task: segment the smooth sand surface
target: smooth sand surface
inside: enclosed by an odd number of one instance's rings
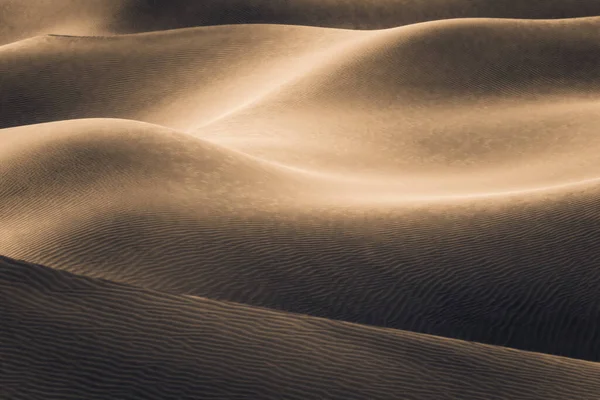
[[[203,399],[600,399],[600,248],[600,16],[600,3],[593,1],[516,2],[383,0],[379,2],[295,0],[274,5],[266,1],[36,1],[37,8],[16,0],[0,0],[0,256],[0,318],[8,328],[0,330],[0,399],[160,398]]]

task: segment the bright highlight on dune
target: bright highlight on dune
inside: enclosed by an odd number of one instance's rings
[[[58,0],[0,1],[0,399],[600,399],[600,150],[600,5],[597,1],[433,0],[341,0],[272,2],[265,0]]]

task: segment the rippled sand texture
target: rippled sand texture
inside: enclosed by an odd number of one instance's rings
[[[0,399],[600,399],[600,16],[599,1],[433,0],[291,0],[170,0],[0,0],[0,255]]]

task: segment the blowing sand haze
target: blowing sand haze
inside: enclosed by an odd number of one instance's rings
[[[0,399],[418,399],[600,399],[600,1],[369,0],[199,0],[0,0]]]

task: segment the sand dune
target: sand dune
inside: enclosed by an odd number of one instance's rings
[[[186,26],[249,23],[269,23],[318,26],[355,29],[382,29],[434,20],[454,18],[516,18],[539,19],[568,18],[600,15],[600,6],[592,0],[580,0],[576,2],[569,2],[553,0],[520,2],[513,0],[503,0],[492,2],[481,0],[436,0],[424,2],[417,0],[295,0],[273,4],[267,0],[227,0],[223,1],[209,0],[200,1],[186,0],[154,0],[150,2],[136,1],[127,2],[116,30],[120,33],[129,33],[133,29],[151,30],[180,28]]]
[[[269,311],[236,304],[168,295],[81,277],[43,267],[1,258],[0,263],[0,284],[3,300],[1,315],[8,328],[0,331],[6,358],[4,365],[4,393],[14,399],[137,398],[157,399],[176,398],[278,399],[282,398],[377,399],[417,398],[440,399],[532,399],[597,398],[600,368],[597,364],[386,329],[376,329],[358,325]],[[93,385],[86,384],[93,375]]]
[[[355,110],[413,108],[433,107],[444,110],[450,102],[454,107],[495,100],[502,103],[527,98],[532,101],[547,101],[546,97],[589,98],[597,94],[599,77],[596,66],[599,60],[597,17],[554,21],[468,19],[431,22],[386,30],[369,32],[275,25],[246,25],[200,28],[105,38],[42,36],[0,48],[0,68],[3,72],[3,95],[0,125],[4,127],[79,118],[118,118],[135,119],[190,130],[233,116],[249,107],[281,105],[287,110],[290,102],[296,106],[343,108],[346,113]],[[52,95],[60,88],[61,96]],[[474,52],[464,54],[469,47]],[[402,113],[395,118],[402,120]]]
[[[157,194],[134,200],[89,201],[90,205],[11,208],[20,218],[8,220],[1,242],[3,254],[47,264],[59,269],[171,293],[196,295],[324,317],[421,332],[597,361],[600,353],[597,325],[600,302],[596,289],[600,277],[593,247],[598,240],[597,188],[586,193],[574,192],[528,204],[518,197],[510,203],[474,201],[458,206],[420,206],[394,212],[363,212],[348,210],[341,214],[309,208],[303,212],[268,212],[266,208],[249,204],[224,207],[209,198],[195,203],[173,189],[173,197]]]
[[[134,398],[587,399],[599,399],[600,328],[599,261],[600,137],[600,4],[596,1],[514,1],[325,0],[123,1],[0,1],[0,318],[9,328],[1,331],[0,398]]]
[[[0,0],[0,45],[41,34],[50,33],[69,35],[106,35],[136,33],[197,26],[258,23],[317,26],[352,29],[382,29],[435,20],[457,18],[509,18],[542,19],[573,18],[600,15],[600,6],[596,0],[580,0],[568,2],[557,0],[537,0],[525,2],[514,0],[498,0],[491,2],[484,0],[432,0],[425,2],[417,0],[384,0],[380,1],[342,0],[296,0],[274,3],[268,0],[35,0],[25,2],[18,0]]]
[[[3,227],[0,233],[1,254],[42,263],[63,270],[176,294],[196,295],[336,319],[421,332],[597,361],[600,353],[597,325],[600,300],[594,288],[599,281],[595,253],[588,251],[598,239],[597,183],[589,182],[536,194],[522,193],[485,198],[447,199],[440,195],[433,201],[394,203],[393,198],[411,197],[408,190],[395,189],[390,200],[374,183],[367,196],[362,181],[337,181],[227,149],[175,130],[134,121],[107,119],[85,119],[26,126],[1,130],[3,141],[0,193]],[[557,162],[554,169],[566,168]],[[438,183],[446,179],[441,172]]]
[[[104,38],[38,37],[4,47],[0,59],[6,71],[0,125],[6,127],[77,118],[121,118],[139,120],[189,132],[198,137],[274,163],[284,164],[337,183],[352,176],[350,184],[339,188],[339,194],[368,190],[397,200],[396,192],[417,200],[439,196],[480,196],[486,193],[524,192],[594,181],[597,154],[594,150],[599,112],[597,100],[599,73],[598,18],[550,21],[473,19],[437,21],[380,31],[369,32],[276,25],[244,25],[211,27]],[[462,48],[475,49],[465,56]]]
[[[0,48],[0,68],[3,72],[5,94],[0,115],[1,126],[5,127],[69,119],[98,117],[135,119],[180,128],[190,117],[200,122],[220,114],[232,104],[253,96],[279,76],[289,74],[291,69],[304,59],[311,60],[337,46],[356,38],[357,32],[291,26],[239,26],[201,28],[108,38],[92,38],[44,36],[34,38]],[[59,98],[53,95],[60,88],[62,94]],[[75,73],[79,79],[72,79]]]
[[[72,198],[89,190],[94,191],[94,196],[122,196],[126,191],[131,191],[127,197],[135,201],[135,190],[148,189],[159,196],[163,193],[173,196],[167,185],[178,186],[222,202],[228,197],[242,194],[250,200],[252,193],[266,192],[269,198],[285,195],[285,189],[301,183],[301,176],[295,176],[290,170],[214,144],[205,142],[193,136],[167,128],[137,121],[113,119],[81,119],[26,126],[1,130],[0,135],[4,145],[1,150],[3,175],[7,178],[2,181],[2,194],[5,205],[13,195],[19,205],[26,208],[21,202],[31,199]]]

